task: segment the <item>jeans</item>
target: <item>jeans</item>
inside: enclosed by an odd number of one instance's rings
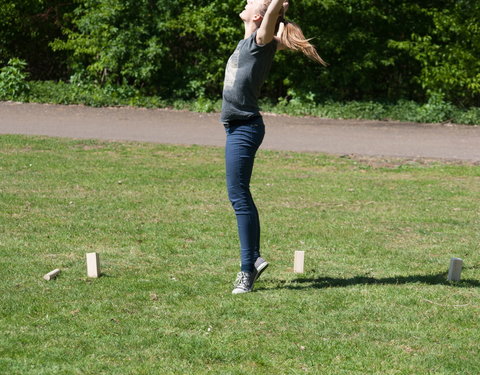
[[[254,264],[256,260],[260,255],[260,224],[258,212],[253,200],[250,190],[250,182],[254,163],[255,155],[263,140],[265,132],[265,126],[257,120],[239,125],[226,125],[226,145],[225,150],[226,172],[226,179],[228,196],[236,215],[240,245],[241,271],[253,272],[254,268]]]

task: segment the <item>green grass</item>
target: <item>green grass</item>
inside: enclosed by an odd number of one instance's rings
[[[478,323],[480,316],[480,166],[429,162],[343,158],[317,154],[259,151],[252,186],[261,215],[263,254],[272,264],[256,285],[256,292],[239,296],[229,294],[238,268],[238,247],[234,216],[225,195],[222,148],[184,147],[134,143],[114,143],[0,135],[0,374],[329,374],[465,374],[478,375],[480,367],[478,352]],[[85,252],[100,252],[103,275],[100,279],[86,279]],[[465,259],[462,281],[452,284],[445,281],[449,260],[453,255]],[[294,250],[306,251],[306,273],[292,274]],[[48,282],[41,277],[56,267],[63,271],[56,280]]]

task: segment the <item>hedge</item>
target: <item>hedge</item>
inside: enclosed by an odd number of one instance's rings
[[[194,97],[214,98],[220,96],[226,60],[243,36],[243,25],[237,14],[244,8],[244,1],[220,0],[199,1],[174,0],[6,0],[0,4],[0,64],[4,66],[14,57],[26,60],[32,78],[93,82],[99,85],[127,85],[148,95],[188,99]],[[461,106],[480,106],[480,3],[476,0],[430,0],[406,2],[402,0],[292,0],[287,17],[303,26],[306,37],[312,37],[321,55],[330,65],[324,68],[297,54],[286,52],[278,53],[269,79],[265,86],[265,95],[273,100],[289,100],[288,93],[293,89],[300,95],[317,101],[334,100],[415,100],[423,103],[434,96]]]

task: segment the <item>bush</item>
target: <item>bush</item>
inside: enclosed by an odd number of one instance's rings
[[[433,118],[449,116],[436,97],[441,96],[443,101],[462,107],[480,106],[480,29],[478,25],[480,7],[475,0],[435,0],[406,2],[402,0],[305,0],[292,3],[286,17],[299,23],[308,38],[312,38],[322,57],[331,64],[325,68],[296,53],[279,52],[263,93],[271,102],[280,97],[296,113],[312,112],[312,107],[329,100],[370,103],[351,110],[361,116],[384,117],[383,109],[372,103],[378,99],[388,102],[415,100],[426,105],[418,116]],[[0,3],[0,64],[12,57],[19,57],[27,61],[33,79],[59,79],[68,80],[68,76],[81,77],[82,82],[105,87],[123,88],[114,95],[123,95],[132,88],[143,95],[186,100],[197,98],[214,101],[220,97],[226,60],[243,36],[243,27],[238,15],[244,5],[237,0],[63,0],[6,0]]]
[[[425,104],[421,110],[412,112],[412,118],[442,118],[455,116],[445,102],[464,108],[480,105],[480,28],[478,24],[480,9],[478,1],[469,0],[389,1],[365,0],[303,0],[292,3],[286,17],[299,23],[308,38],[312,38],[320,53],[330,65],[327,69],[296,53],[284,51],[276,55],[270,76],[264,87],[263,95],[271,101],[283,98],[280,103],[294,113],[318,113],[323,116],[343,109],[316,105],[330,101],[351,103],[349,111],[363,117],[384,118],[389,106],[378,106],[374,101],[407,103],[413,100]],[[145,97],[162,97],[172,101],[199,98],[198,107],[212,109],[221,92],[226,61],[243,35],[243,27],[238,15],[244,5],[237,0],[64,0],[6,0],[0,3],[0,65],[15,56],[27,62],[30,75],[35,80],[59,80],[81,82],[75,95],[79,97],[88,90],[100,100],[110,90],[113,99],[137,101]]]
[[[480,125],[480,108],[478,108],[474,107],[464,111],[456,111],[454,114],[452,121],[453,123],[471,125]]]
[[[476,0],[449,0],[447,1],[438,1],[437,7],[422,9],[422,13],[431,20],[431,25],[426,32],[420,33],[413,31],[409,39],[401,42],[391,42],[392,46],[406,51],[421,64],[421,74],[415,79],[420,83],[427,94],[435,102],[439,95],[450,101],[460,105],[473,105],[480,106],[480,28],[479,24],[480,14],[480,6]],[[426,108],[427,113],[430,108]]]
[[[194,3],[184,0],[173,1],[169,0],[128,0],[124,1],[108,0],[84,0],[72,15],[73,23],[71,27],[65,30],[67,41],[57,40],[51,46],[57,51],[68,51],[71,55],[71,65],[75,73],[84,75],[86,79],[98,84],[131,85],[144,93],[181,98],[218,95],[222,79],[225,60],[242,31],[239,27],[233,28],[228,26],[232,23],[232,12],[238,4],[237,0],[222,1],[218,0]]]
[[[384,102],[360,101],[338,102],[329,100],[318,103],[313,103],[310,98],[303,102],[304,98],[297,96],[295,99],[281,98],[277,104],[267,101],[262,101],[264,111],[294,115],[305,115],[316,116],[324,118],[347,119],[392,120],[425,123],[452,123],[472,125],[480,125],[480,108],[473,107],[467,110],[459,108],[448,102],[444,101],[443,96],[433,96],[426,104],[419,104],[413,101],[403,100],[396,102]],[[292,94],[294,91],[288,91]]]
[[[452,121],[455,108],[452,104],[444,101],[443,95],[437,93],[429,98],[428,102],[420,107],[418,112],[418,116],[416,121],[421,122],[429,122],[433,123],[440,122],[448,122]]]
[[[67,77],[68,66],[66,65],[67,57],[65,53],[54,53],[48,44],[63,36],[61,30],[68,22],[64,15],[76,6],[79,0],[1,0],[0,5],[0,64],[6,64],[9,59],[17,57],[27,62],[30,75],[33,79],[57,79]]]
[[[179,98],[205,97],[217,98],[221,91],[226,60],[243,34],[243,26],[237,15],[244,5],[235,0],[201,0],[194,2],[183,0],[83,0],[71,15],[72,25],[64,30],[67,40],[56,40],[52,45],[55,50],[70,53],[70,65],[74,72],[84,74],[92,81],[101,84],[132,85],[144,93]],[[420,82],[416,79],[421,71],[421,63],[412,58],[408,48],[397,48],[398,43],[409,40],[411,34],[425,35],[433,23],[432,16],[416,3],[408,4],[401,0],[382,2],[374,0],[332,0],[326,1],[306,0],[291,3],[288,18],[301,24],[307,37],[313,37],[320,53],[331,65],[326,69],[298,54],[279,53],[264,91],[267,96],[273,99],[286,96],[289,89],[295,88],[298,95],[305,97],[313,93],[316,99],[350,100],[355,99],[369,100],[383,98],[394,100],[404,97],[420,100],[426,98]]]
[[[17,58],[9,59],[8,65],[0,69],[0,100],[26,100],[29,93],[30,87],[26,80],[28,75],[24,71],[27,65],[26,62]]]

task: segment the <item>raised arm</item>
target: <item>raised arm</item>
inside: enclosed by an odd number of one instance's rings
[[[284,0],[272,0],[267,9],[263,17],[260,27],[257,32],[256,37],[256,43],[262,45],[270,43],[274,39],[275,33],[275,28],[279,17],[282,12],[288,8],[288,3]]]

